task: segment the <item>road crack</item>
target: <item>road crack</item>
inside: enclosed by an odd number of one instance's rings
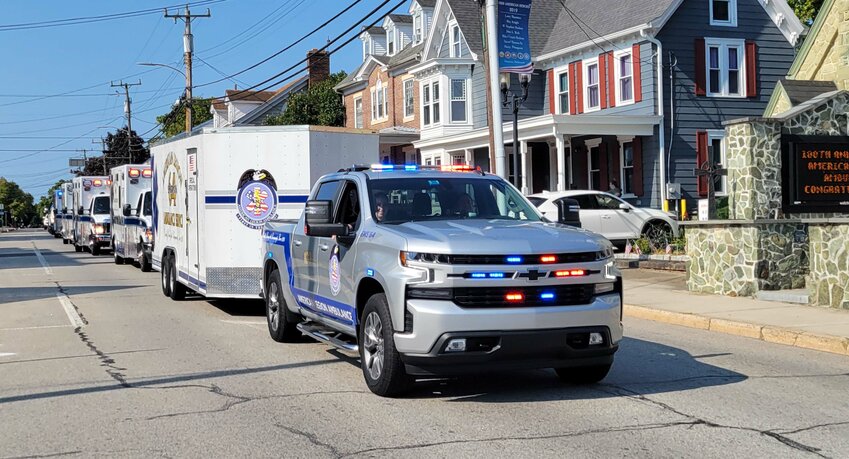
[[[331,453],[333,457],[338,458],[344,457],[336,447],[328,443],[319,440],[317,435],[307,432],[302,431],[293,427],[283,425],[276,422],[275,426],[293,434],[304,438],[312,444],[319,447],[327,449]]]
[[[128,388],[132,387],[126,380],[126,376],[123,372],[128,369],[115,365],[115,360],[97,347],[93,341],[89,338],[88,334],[83,331],[81,327],[76,327],[74,331],[85,345],[97,356],[101,363],[100,365],[105,368],[106,373],[115,380],[123,387]]]

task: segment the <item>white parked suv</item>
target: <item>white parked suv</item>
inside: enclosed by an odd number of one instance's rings
[[[679,228],[674,214],[657,209],[636,207],[611,194],[599,191],[587,190],[571,190],[567,191],[545,192],[527,197],[547,219],[554,221],[558,219],[558,201],[568,198],[576,200],[580,206],[579,214],[583,228],[602,235],[612,242],[621,244],[630,239],[635,239],[645,236],[656,244],[679,236]]]

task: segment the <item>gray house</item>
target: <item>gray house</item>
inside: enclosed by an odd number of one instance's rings
[[[693,169],[707,160],[708,151],[714,151],[716,162],[723,163],[721,122],[727,119],[763,114],[774,86],[792,64],[793,50],[805,29],[784,0],[654,0],[650,2],[629,0],[535,0],[531,11],[531,48],[535,69],[520,115],[518,146],[512,147],[512,112],[503,109],[504,136],[511,166],[514,149],[522,158],[522,192],[531,193],[547,190],[588,189],[608,190],[615,181],[626,199],[640,205],[659,207],[669,197],[667,184],[680,184],[682,197],[693,200],[701,191]],[[472,0],[438,0],[419,64],[410,69],[418,81],[420,94],[427,94],[420,105],[422,123],[420,140],[413,142],[425,164],[470,163],[491,170],[487,121],[487,90],[479,7]],[[511,91],[522,92],[514,75]]]

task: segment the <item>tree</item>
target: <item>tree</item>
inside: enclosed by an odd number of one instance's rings
[[[9,219],[4,223],[11,224],[27,224],[38,223],[32,195],[26,193],[14,182],[0,176],[0,204],[4,205],[6,213]]]
[[[285,111],[281,115],[269,116],[265,121],[265,125],[309,125],[344,126],[345,109],[340,95],[332,88],[348,75],[343,71],[331,75],[323,81],[311,87],[307,91],[293,94],[288,99]]]
[[[816,17],[823,3],[823,0],[788,0],[788,3],[794,11],[797,17],[805,24],[811,24]]]
[[[45,195],[41,196],[38,203],[36,205],[36,215],[43,215],[50,207],[54,203],[53,199],[55,192],[65,183],[70,181],[68,180],[61,179],[48,189]]]
[[[176,135],[185,131],[185,101],[181,100],[181,102],[173,107],[169,113],[157,117],[157,121],[162,125],[162,131],[166,138]],[[212,119],[211,106],[212,102],[212,98],[193,98],[192,107],[192,128]]]
[[[88,158],[85,167],[77,173],[78,176],[95,175],[107,175],[110,168],[126,164],[139,164],[145,162],[151,157],[143,139],[137,135],[134,130],[130,135],[126,127],[106,135],[105,141],[106,150],[103,156]]]

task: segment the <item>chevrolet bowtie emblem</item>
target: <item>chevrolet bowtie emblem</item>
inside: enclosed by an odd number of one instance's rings
[[[526,278],[531,281],[535,281],[541,278],[546,277],[547,272],[542,272],[536,269],[531,269],[527,271],[529,272],[519,274],[518,277],[522,278]]]

